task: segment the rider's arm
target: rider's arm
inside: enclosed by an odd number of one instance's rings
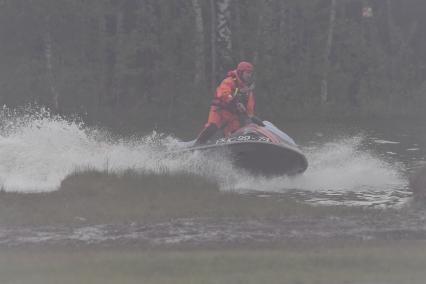
[[[254,114],[254,108],[255,102],[253,93],[251,92],[249,95],[247,105],[247,113],[249,116],[253,116]]]
[[[222,101],[226,103],[228,103],[233,100],[232,91],[234,87],[234,83],[233,79],[228,77],[229,78],[224,79],[218,87],[216,91],[216,97]]]

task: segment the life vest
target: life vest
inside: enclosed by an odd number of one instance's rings
[[[228,73],[228,77],[231,77],[233,82],[232,93],[232,97],[233,97],[232,101],[228,102],[226,102],[218,97],[217,96],[212,100],[211,105],[216,107],[219,109],[223,109],[228,111],[234,114],[238,114],[237,106],[237,102],[242,104],[247,108],[249,97],[251,93],[251,89],[244,93],[240,91],[242,90],[237,86],[243,83],[239,83],[239,79],[234,71],[232,71]]]

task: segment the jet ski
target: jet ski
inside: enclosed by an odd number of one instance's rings
[[[294,175],[303,173],[308,168],[308,163],[306,158],[293,139],[270,122],[257,119],[249,122],[239,129],[227,137],[217,136],[209,140],[206,144],[200,145],[194,145],[195,140],[183,143],[178,151],[172,151],[175,153],[181,153],[197,151],[201,151],[207,154],[217,154],[220,150],[229,154],[234,165],[255,175],[270,176]]]

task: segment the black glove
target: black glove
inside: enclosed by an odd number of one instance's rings
[[[252,116],[251,118],[252,122],[260,126],[264,127],[265,125],[261,119],[255,116]]]

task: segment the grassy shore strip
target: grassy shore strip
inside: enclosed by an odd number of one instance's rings
[[[162,250],[108,249],[51,250],[12,250],[0,251],[0,283],[29,283],[34,284],[65,283],[136,283],[153,284],[228,283],[258,283],[339,284],[344,283],[349,284],[398,283],[423,284],[426,278],[426,241],[408,242],[376,242],[325,244],[305,247],[284,245],[279,248],[272,249],[238,250],[234,249],[220,250],[178,250],[168,251]]]
[[[154,222],[165,221],[176,218],[257,218],[257,219],[299,215],[308,217],[332,214],[344,215],[362,211],[362,209],[337,207],[330,207],[322,208],[299,203],[289,198],[261,198],[254,195],[219,191],[218,185],[201,177],[193,176],[186,174],[139,174],[132,172],[128,172],[121,175],[104,173],[93,171],[82,172],[66,177],[58,191],[43,193],[32,193],[28,194],[5,192],[0,192],[0,225],[45,225],[82,223],[89,224],[126,222]]]

